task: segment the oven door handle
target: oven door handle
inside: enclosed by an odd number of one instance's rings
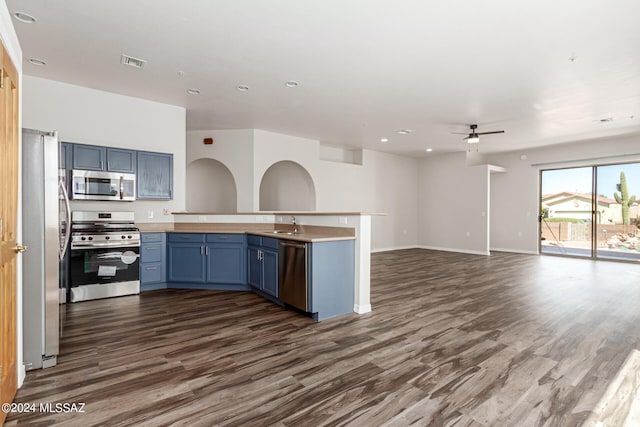
[[[129,248],[140,247],[140,243],[120,243],[116,244],[110,243],[75,243],[71,245],[71,249],[81,249],[104,248],[125,248],[123,247]]]

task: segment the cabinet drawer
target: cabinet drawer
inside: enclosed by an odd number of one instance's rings
[[[147,243],[142,245],[141,246],[141,263],[156,262],[160,262],[162,259],[162,252],[163,244],[159,243]]]
[[[163,265],[160,263],[148,263],[146,264],[141,264],[140,269],[140,281],[142,284],[162,281],[162,271]]]
[[[206,243],[244,243],[245,234],[206,234]]]
[[[197,233],[169,233],[169,242],[174,242],[187,243],[191,242],[198,243],[205,243],[205,235]]]
[[[141,241],[142,243],[151,242],[159,242],[163,241],[163,237],[164,233],[141,233]]]

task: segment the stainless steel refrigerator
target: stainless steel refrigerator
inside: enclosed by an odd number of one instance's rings
[[[23,240],[28,249],[23,255],[23,359],[27,370],[55,366],[59,352],[61,285],[62,261],[65,257],[68,244],[70,221],[69,205],[65,187],[66,177],[59,170],[59,144],[56,132],[46,132],[29,129],[22,129],[22,220]]]

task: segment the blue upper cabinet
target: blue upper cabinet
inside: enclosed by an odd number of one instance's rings
[[[68,146],[63,148],[66,151],[73,146],[72,157],[73,169],[88,170],[104,171],[128,173],[135,173],[136,169],[136,151],[132,150],[80,144],[65,144]]]
[[[137,152],[137,199],[171,200],[173,191],[173,155],[169,154],[148,152]]]
[[[107,148],[106,152],[107,166],[107,171],[127,173],[135,173],[136,169],[136,151],[116,148]]]
[[[102,171],[105,170],[106,164],[106,147],[80,144],[73,144],[73,169],[90,170]]]

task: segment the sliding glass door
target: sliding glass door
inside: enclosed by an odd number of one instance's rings
[[[593,172],[591,167],[541,171],[541,253],[588,257],[592,256],[593,243],[591,230],[593,218],[592,210]]]
[[[638,212],[638,203],[637,199],[640,195],[640,162],[639,163],[625,164],[601,166],[596,167],[597,185],[597,210],[598,220],[596,224],[596,233],[598,244],[596,248],[596,257],[609,259],[630,260],[636,261],[640,260],[640,243],[638,239],[640,235]]]
[[[640,163],[621,164],[549,170],[541,171],[540,226],[540,253],[632,261],[640,261],[640,214],[637,197],[640,193]]]

